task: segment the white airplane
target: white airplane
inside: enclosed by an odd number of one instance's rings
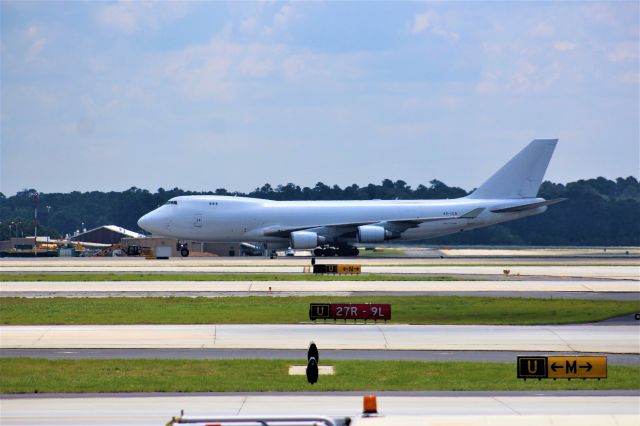
[[[229,196],[179,196],[140,218],[137,224],[143,229],[154,234],[178,239],[208,242],[256,242],[270,249],[290,247],[294,249],[312,249],[317,256],[327,255],[358,256],[358,250],[353,244],[375,244],[390,240],[421,240],[487,226],[542,213],[550,206],[565,199],[545,200],[536,196],[551,157],[557,144],[558,139],[535,139],[471,194],[457,199],[427,200],[305,201],[281,201]],[[185,246],[181,254],[188,257],[189,252]]]

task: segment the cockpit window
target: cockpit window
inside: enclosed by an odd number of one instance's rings
[[[173,200],[170,200],[166,202],[165,205],[177,205],[177,201]]]

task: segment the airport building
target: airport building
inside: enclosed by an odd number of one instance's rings
[[[209,243],[193,241],[188,241],[187,246],[191,256],[197,257],[214,255],[215,256],[234,256],[257,255],[263,255],[241,243]],[[181,256],[181,247],[178,240],[172,238],[160,237],[143,237],[123,238],[118,243],[124,247],[135,246],[149,248],[155,253],[159,247],[171,247],[171,257]]]
[[[131,252],[127,251],[129,247],[135,246],[139,249],[149,248],[153,254],[158,253],[158,247],[165,254],[169,248],[172,257],[181,256],[182,246],[177,239],[158,236],[148,236],[114,225],[103,225],[69,237],[68,241],[60,240],[52,240],[48,237],[39,237],[36,246],[35,237],[13,238],[6,241],[0,241],[0,253],[5,255],[26,256],[32,255],[37,246],[41,252],[35,255],[43,255],[56,256],[85,255],[110,255],[114,249],[121,249],[125,253],[138,253],[137,249]],[[211,243],[192,241],[187,241],[189,256],[199,257],[206,256],[260,256],[264,254],[264,250],[260,246],[246,243]],[[77,251],[68,255],[66,248],[69,242],[74,243]],[[91,249],[85,253],[80,244]]]
[[[119,244],[123,238],[144,238],[144,235],[113,225],[104,225],[78,234],[70,237],[70,241],[104,244]]]

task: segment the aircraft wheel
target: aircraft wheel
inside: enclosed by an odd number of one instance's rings
[[[341,246],[343,247],[339,247],[337,251],[337,255],[343,257],[347,257],[352,255],[351,252],[351,248],[348,246]]]
[[[359,249],[356,247],[352,247],[351,246],[350,255],[355,257],[359,255]]]
[[[332,248],[328,248],[324,250],[324,255],[327,256],[332,257],[336,255],[336,250]]]
[[[188,257],[190,252],[189,251],[188,249],[184,248],[180,251],[182,257]]]
[[[321,248],[317,248],[315,249],[314,250],[314,255],[320,257],[324,255],[324,250]]]

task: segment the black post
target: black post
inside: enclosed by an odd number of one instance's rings
[[[312,385],[318,381],[318,373],[319,353],[317,347],[312,341],[309,347],[307,356],[308,360],[308,364],[306,370],[307,381]]]

